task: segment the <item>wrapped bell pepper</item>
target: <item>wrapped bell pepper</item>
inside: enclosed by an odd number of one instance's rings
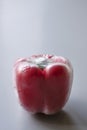
[[[50,55],[34,55],[28,58],[24,58],[18,59],[14,65],[14,77],[15,85],[19,100],[21,104],[24,108],[30,112],[35,113],[53,114],[57,112],[63,108],[67,101],[69,97],[71,90],[73,79],[73,69],[71,64],[69,60],[65,58],[60,56]]]

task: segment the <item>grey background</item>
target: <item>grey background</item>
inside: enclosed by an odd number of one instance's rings
[[[45,130],[72,129],[81,130],[87,129],[87,0],[14,0],[0,0],[0,130],[8,130],[6,129],[13,130]],[[63,110],[63,111],[56,115],[48,117],[48,116],[44,117],[43,115],[37,116],[32,115],[23,110],[18,103],[17,99],[14,92],[12,78],[12,71],[15,60],[21,57],[25,57],[29,56],[33,54],[38,54],[40,53],[44,53],[60,55],[67,57],[71,60],[74,70],[74,80],[72,88],[72,92],[69,100]]]

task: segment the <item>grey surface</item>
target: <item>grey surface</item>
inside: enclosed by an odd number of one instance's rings
[[[61,129],[80,130],[87,130],[87,57],[87,0],[14,0],[16,1],[10,0],[0,0],[0,130],[55,130]],[[74,68],[74,79],[71,96],[68,102],[64,108],[62,112],[54,116],[46,117],[42,115],[36,116],[29,114],[22,109],[18,103],[17,99],[14,92],[12,80],[12,70],[14,62],[17,58],[29,56],[33,54],[38,54],[41,53],[46,53],[60,55],[67,57],[71,60]]]

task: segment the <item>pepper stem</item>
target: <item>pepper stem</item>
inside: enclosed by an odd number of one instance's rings
[[[44,69],[48,64],[48,60],[46,58],[42,57],[35,59],[34,63],[35,61],[35,65],[36,64],[40,67],[38,68]]]

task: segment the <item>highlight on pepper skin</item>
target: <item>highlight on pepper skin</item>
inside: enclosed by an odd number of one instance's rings
[[[17,92],[19,101],[23,108],[32,113],[39,113],[50,114],[54,114],[61,110],[64,106],[69,98],[72,86],[73,78],[73,69],[71,64],[69,60],[61,56],[49,55],[33,55],[33,56],[26,58],[22,58],[16,61],[15,65],[14,63],[13,71],[15,87]]]

